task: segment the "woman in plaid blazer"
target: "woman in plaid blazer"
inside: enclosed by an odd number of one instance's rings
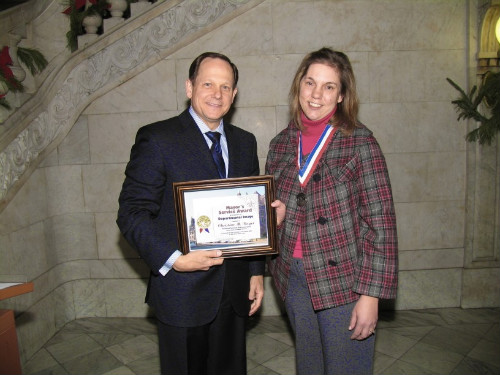
[[[390,182],[384,157],[373,133],[357,120],[358,106],[354,75],[348,58],[345,54],[326,48],[307,54],[297,71],[290,90],[291,123],[271,141],[265,172],[276,176],[277,198],[286,205],[286,219],[278,228],[280,239],[280,254],[270,260],[269,267],[278,291],[285,302],[286,310],[295,334],[297,374],[371,374],[373,369],[374,335],[378,317],[378,300],[396,298],[398,264],[396,222]]]

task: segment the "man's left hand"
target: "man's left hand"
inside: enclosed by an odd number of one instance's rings
[[[250,279],[250,287],[249,298],[252,302],[250,308],[249,316],[253,315],[261,306],[264,294],[263,275],[256,276],[252,276]]]

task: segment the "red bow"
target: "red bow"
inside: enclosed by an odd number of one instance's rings
[[[12,60],[9,53],[9,48],[8,46],[4,46],[0,52],[0,70],[2,74],[7,81],[11,81],[13,77],[13,73],[11,69],[10,69],[8,65],[12,65]]]
[[[0,52],[0,71],[3,76],[5,80],[9,81],[12,79],[13,75],[12,70],[7,66],[12,64],[12,59],[11,61],[10,55],[8,51],[9,48],[5,45]],[[4,95],[0,95],[0,99],[4,98],[6,94],[2,94]]]
[[[86,0],[75,0],[74,5],[77,10],[78,10],[85,6],[86,2]],[[63,11],[63,13],[69,15],[71,12],[72,8],[71,6],[69,7]],[[98,0],[90,0],[88,1],[92,4],[96,4]]]
[[[9,53],[9,46],[4,46],[0,52],[0,73],[8,84],[13,88],[18,90],[22,88],[22,86],[18,80],[15,77],[9,65],[13,63]]]

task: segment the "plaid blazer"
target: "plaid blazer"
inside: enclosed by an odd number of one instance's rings
[[[286,298],[290,266],[299,228],[301,232],[304,268],[314,310],[319,310],[342,305],[356,301],[361,294],[390,300],[396,296],[398,269],[396,220],[390,183],[384,156],[371,131],[361,124],[351,136],[345,136],[339,131],[334,135],[318,163],[308,184],[301,188],[298,178],[297,153],[298,147],[298,130],[291,124],[271,141],[266,164],[266,173],[275,176],[277,197],[287,205],[286,219],[278,231],[280,239],[280,254],[270,259],[269,269],[274,278],[274,282],[282,298]],[[297,204],[297,194],[303,192],[306,197],[306,204],[302,207]]]

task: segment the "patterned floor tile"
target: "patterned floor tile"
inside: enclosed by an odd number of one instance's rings
[[[464,310],[456,308],[400,311],[381,311],[377,329],[374,373],[378,375],[405,374],[500,375],[500,309],[476,309]],[[23,367],[24,375],[64,375],[68,374],[119,375],[160,374],[156,326],[153,319],[130,318],[84,318],[70,322],[52,337]],[[248,375],[295,375],[295,356],[292,331],[285,316],[256,316],[249,319],[247,330]]]

